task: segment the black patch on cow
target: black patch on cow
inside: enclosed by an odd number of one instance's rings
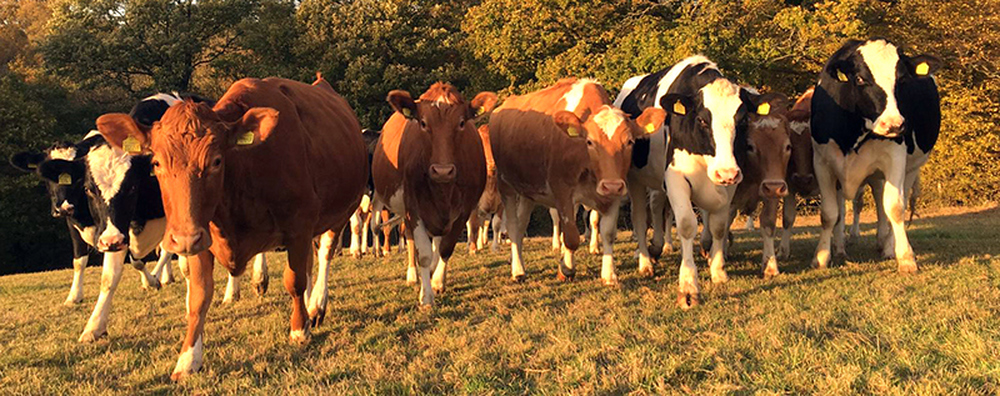
[[[621,110],[634,119],[639,117],[645,109],[656,106],[657,94],[660,80],[669,72],[670,68],[668,68],[648,75],[641,79],[640,83],[636,86],[630,94],[626,96],[621,105]]]
[[[641,169],[647,165],[649,161],[650,143],[650,139],[647,137],[636,138],[632,150],[632,163],[635,168]]]

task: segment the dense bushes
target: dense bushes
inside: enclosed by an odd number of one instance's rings
[[[1000,199],[1000,104],[1000,0],[899,0],[894,2],[789,0],[680,0],[660,1],[602,0],[127,0],[0,0],[0,149],[5,157],[18,148],[44,148],[57,138],[83,135],[100,112],[126,110],[130,102],[158,90],[190,91],[217,98],[237,78],[275,76],[310,81],[318,70],[351,102],[365,127],[378,127],[391,111],[383,100],[390,89],[405,89],[417,95],[436,80],[450,81],[468,94],[490,89],[505,94],[527,92],[569,75],[596,77],[613,92],[628,77],[666,67],[689,54],[704,53],[740,83],[796,95],[813,83],[826,58],[846,39],[883,35],[912,52],[941,56],[947,65],[938,75],[944,102],[943,130],[938,149],[924,172],[924,203],[976,205]],[[0,174],[0,273],[16,266],[39,268],[68,261],[69,253],[61,223],[50,219],[41,186],[5,166]]]

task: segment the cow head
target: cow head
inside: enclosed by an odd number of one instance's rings
[[[164,243],[167,250],[186,255],[197,254],[209,248],[212,243],[209,224],[222,200],[225,164],[227,156],[237,150],[250,149],[264,142],[277,125],[279,116],[276,110],[269,108],[252,108],[246,111],[241,119],[234,122],[226,122],[206,104],[187,100],[168,108],[160,121],[149,127],[138,124],[126,114],[106,114],[97,120],[98,129],[116,149],[136,154],[152,153],[151,166],[159,182],[167,221]]]
[[[388,95],[387,100],[394,110],[418,125],[421,132],[429,135],[431,143],[430,163],[428,173],[430,180],[439,183],[451,183],[459,170],[455,167],[455,153],[456,141],[463,138],[464,134],[476,134],[475,122],[492,111],[498,99],[496,94],[491,92],[482,92],[475,96],[471,103],[466,103],[459,92],[449,84],[439,82],[432,85],[417,101],[413,100],[408,92],[400,90],[391,91]]]
[[[789,169],[791,174],[788,179],[798,191],[814,191],[815,181],[813,165],[813,150],[810,124],[812,89],[810,89],[798,99],[796,103],[786,116],[789,122],[790,133],[790,139],[792,147],[792,156]]]
[[[10,158],[10,163],[19,170],[33,173],[45,180],[51,203],[51,213],[53,217],[73,216],[76,211],[82,207],[85,212],[88,208],[83,186],[83,182],[85,170],[82,164],[74,162],[78,153],[78,148],[70,143],[59,142],[43,152],[37,152],[29,151],[17,153]]]
[[[627,193],[625,179],[631,164],[632,148],[637,137],[641,137],[650,131],[658,130],[664,123],[667,114],[661,109],[648,108],[635,120],[630,119],[623,111],[605,104],[601,109],[582,122],[573,112],[565,111],[556,112],[553,116],[556,125],[572,138],[585,140],[590,162],[587,167],[594,175],[597,181],[597,193],[602,196],[621,197]]]
[[[140,186],[151,178],[150,171],[150,159],[148,155],[132,155],[108,143],[94,145],[86,157],[79,160],[81,163],[85,162],[86,173],[85,188],[90,208],[99,235],[96,246],[99,251],[104,252],[120,251],[129,245],[129,234],[139,201]]]
[[[788,187],[785,180],[788,164],[792,151],[788,121],[786,117],[787,110],[787,97],[779,93],[771,93],[763,95],[749,95],[755,111],[750,113],[747,134],[747,166],[756,170],[761,176],[761,183],[759,187],[759,196],[766,198],[777,198],[784,197],[788,192]]]
[[[896,96],[896,88],[903,80],[930,78],[941,66],[941,61],[933,56],[923,55],[911,58],[907,56],[893,44],[884,39],[874,39],[863,42],[852,40],[847,43],[836,52],[827,64],[821,76],[821,83],[832,84],[840,88],[841,104],[847,110],[855,112],[865,119],[867,128],[879,136],[895,137],[901,134],[905,120],[900,113]]]
[[[660,106],[669,112],[670,139],[684,139],[699,147],[699,154],[705,155],[709,180],[718,185],[733,185],[742,181],[742,174],[734,155],[734,146],[737,134],[737,128],[745,128],[747,110],[739,87],[724,78],[713,76],[713,73],[701,73],[698,77],[712,80],[698,85],[702,86],[698,94],[691,96],[673,93],[665,95],[660,99]]]

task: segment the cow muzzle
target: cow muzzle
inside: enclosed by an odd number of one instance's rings
[[[429,168],[430,177],[434,182],[441,183],[449,183],[454,180],[457,172],[454,164],[432,164]]]
[[[74,214],[75,206],[65,201],[61,205],[53,210],[52,216],[58,218],[58,217],[71,216]]]
[[[626,183],[622,179],[608,180],[606,179],[599,182],[597,188],[597,192],[599,195],[606,196],[620,197],[625,195],[627,191]]]
[[[803,187],[810,186],[814,183],[814,175],[810,174],[803,175],[798,173],[792,173],[791,180],[794,185]]]
[[[122,250],[125,246],[125,236],[119,232],[110,233],[104,232],[98,239],[97,247],[100,252],[116,252]]]
[[[185,233],[175,232],[169,232],[169,234],[165,239],[164,247],[167,251],[171,251],[185,256],[196,255],[208,249],[212,245],[211,237],[204,228],[199,228],[194,231]]]
[[[874,126],[873,131],[875,134],[891,138],[898,137],[902,132],[902,127],[904,120],[902,116],[896,115],[892,116],[885,116],[879,117]]]
[[[742,181],[743,178],[741,170],[737,165],[732,167],[721,167],[709,171],[709,177],[712,182],[717,185],[724,186],[735,185]]]
[[[788,187],[785,181],[781,180],[765,180],[760,184],[759,191],[760,195],[767,198],[778,198],[785,197],[788,193]]]

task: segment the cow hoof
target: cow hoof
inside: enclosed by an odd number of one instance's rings
[[[107,331],[86,331],[79,337],[78,342],[81,343],[92,343],[97,341],[108,336]]]
[[[575,271],[565,271],[560,270],[557,274],[557,278],[558,280],[563,282],[567,282],[571,281],[575,279]]]
[[[301,330],[291,330],[289,337],[289,342],[294,345],[304,345],[308,343],[310,336],[308,329],[303,329]]]
[[[811,263],[811,267],[817,269],[824,269],[828,268],[828,263],[825,261],[821,261],[815,258],[814,258]]]
[[[727,273],[723,270],[721,270],[717,272],[712,272],[711,276],[713,284],[719,284],[728,282],[728,277]]]
[[[602,253],[600,249],[598,248],[593,248],[588,250],[591,255],[601,255]]]
[[[145,274],[139,274],[142,282],[142,287],[147,290],[161,290],[161,284],[159,280],[152,277],[146,279]]]
[[[678,292],[677,303],[678,307],[684,310],[687,310],[696,306],[700,304],[699,297],[698,293],[692,293]]]
[[[616,286],[619,284],[618,280],[616,276],[614,276],[609,279],[606,279],[602,278],[602,282],[604,286],[613,287],[611,286]]]
[[[266,293],[268,286],[269,281],[269,277],[266,275],[259,280],[255,280],[252,282],[254,286],[255,291],[258,296],[263,297]]]
[[[414,286],[417,284],[417,280],[415,279],[407,279],[406,281],[406,285],[409,286]]]
[[[432,286],[432,289],[436,296],[444,293],[446,291],[446,287],[443,285],[439,285],[441,286]]]
[[[909,274],[916,273],[918,270],[916,262],[913,253],[910,253],[898,260],[898,270],[900,273]]]
[[[418,308],[420,312],[429,313],[433,311],[433,304],[427,303],[421,303]]]
[[[362,258],[362,254],[359,252],[354,252],[356,253],[352,253],[352,255],[354,259],[360,259]]]
[[[780,271],[776,268],[765,268],[763,272],[763,278],[766,279],[771,279],[779,275],[780,275]]]
[[[318,308],[314,312],[310,314],[310,319],[311,327],[316,328],[320,326],[323,322],[325,318],[325,308]]]
[[[654,278],[655,276],[654,270],[652,266],[647,266],[645,267],[639,268],[638,273],[640,276],[648,278]]]
[[[648,250],[650,258],[655,260],[659,258],[663,252],[663,248],[659,246],[653,245],[648,246]]]
[[[524,281],[525,281],[526,277],[525,274],[519,274],[517,275],[513,275],[512,277],[512,281],[516,283],[520,283]]]
[[[63,305],[69,307],[75,306],[78,304],[82,303],[83,299],[81,296],[80,298],[74,299],[68,299],[64,301]]]

